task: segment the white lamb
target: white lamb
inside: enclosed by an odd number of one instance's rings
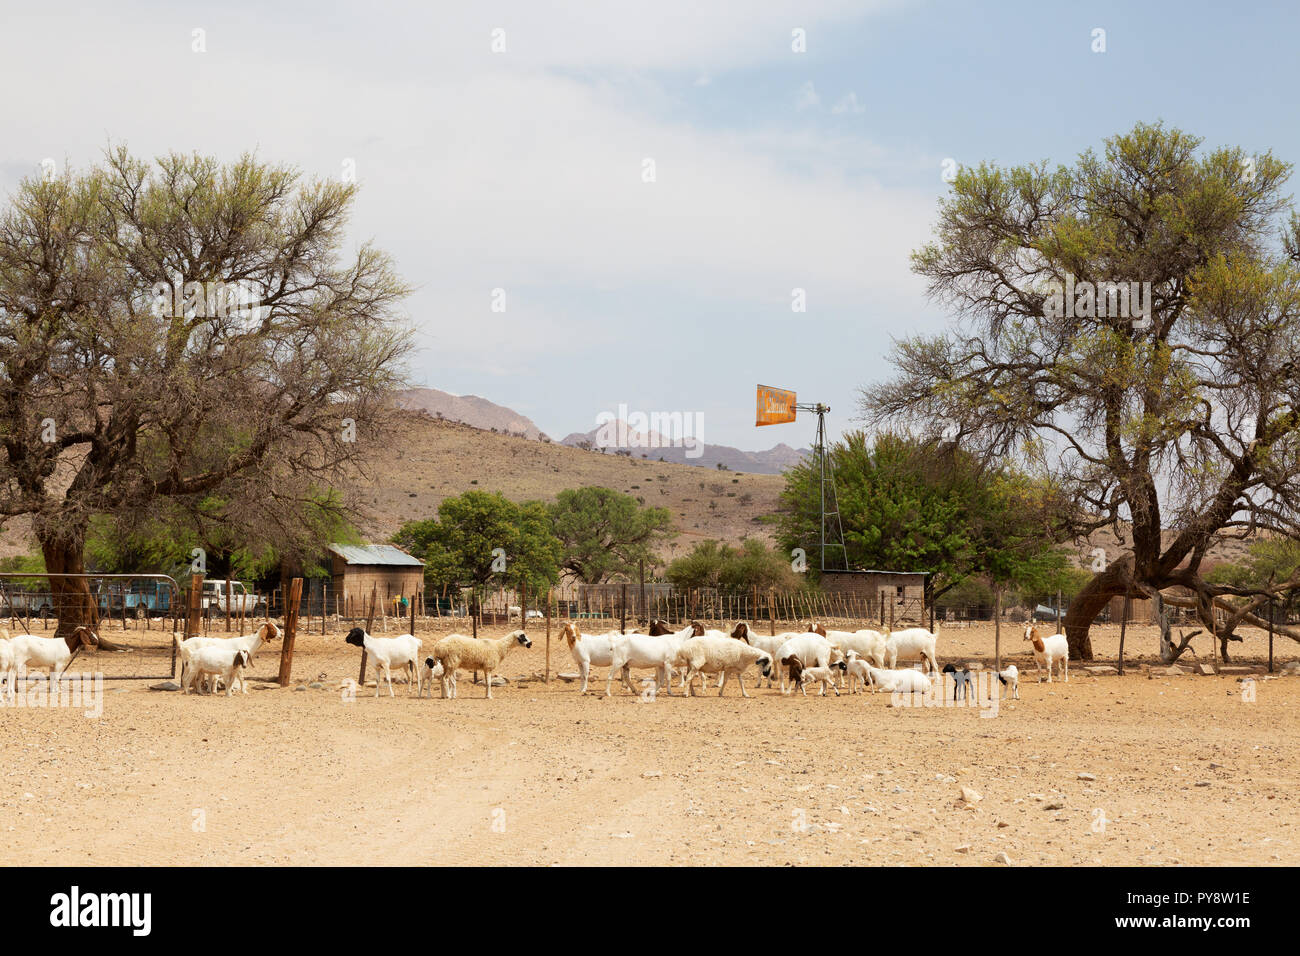
[[[930,691],[932,686],[930,677],[914,669],[880,669],[868,666],[867,671],[875,690],[879,692],[922,693]]]
[[[1018,669],[1013,663],[1003,670],[995,673],[1000,685],[1005,688],[1009,688],[1011,695],[1014,699],[1019,699],[1018,686]],[[1007,691],[1002,691],[1004,696]]]
[[[432,657],[427,657],[422,663],[419,674],[419,692],[417,696],[423,698],[426,687],[429,692],[429,696],[432,697],[433,680],[442,678],[444,671],[443,666]]]
[[[1047,666],[1047,682],[1052,682],[1053,668],[1059,664],[1063,673],[1063,679],[1068,682],[1068,673],[1069,651],[1067,637],[1063,634],[1056,634],[1044,638],[1040,636],[1036,627],[1031,623],[1026,625],[1024,640],[1032,642],[1037,671],[1038,680],[1041,681],[1042,667]]]
[[[683,642],[676,656],[675,666],[684,668],[688,696],[694,696],[693,680],[695,676],[710,673],[720,674],[719,687],[719,696],[723,696],[727,675],[734,675],[739,683],[742,697],[751,697],[745,691],[743,684],[743,672],[752,665],[757,664],[761,673],[765,675],[771,670],[772,656],[767,652],[730,638],[705,635],[691,638]]]
[[[827,667],[843,659],[843,655],[838,647],[821,635],[811,632],[805,632],[796,635],[784,642],[773,657],[775,660],[782,661],[791,656],[796,657],[803,667]],[[781,676],[781,693],[787,693],[787,672],[783,669]],[[792,686],[788,692],[794,691]]]
[[[492,683],[493,675],[509,652],[517,645],[529,648],[532,644],[524,630],[515,630],[498,639],[476,639],[465,635],[453,634],[439,640],[432,648],[432,657],[445,669],[441,679],[442,698],[457,697],[456,674],[459,669],[480,670],[484,672],[487,699],[492,699]]]
[[[374,637],[360,627],[354,627],[345,638],[345,642],[351,645],[364,648],[368,659],[376,667],[376,698],[380,697],[380,684],[386,677],[391,697],[395,697],[392,685],[391,669],[395,667],[407,670],[408,689],[419,689],[417,671],[422,640],[407,633],[393,638]]]
[[[930,670],[937,674],[936,647],[939,631],[937,623],[933,633],[923,628],[911,628],[891,632],[886,635],[887,662],[889,670],[896,668],[898,660],[920,659],[925,662]]]
[[[803,669],[800,675],[799,688],[806,698],[806,686],[810,683],[815,681],[821,683],[820,695],[824,696],[828,686],[834,693],[836,697],[840,695],[835,685],[836,679],[840,677],[846,668],[846,661],[842,661],[828,667],[808,667]]]
[[[850,693],[857,693],[857,684],[861,684],[864,690],[870,688],[871,684],[868,662],[860,657],[856,651],[850,649],[846,655],[846,668]]]

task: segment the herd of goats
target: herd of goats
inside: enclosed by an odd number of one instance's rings
[[[940,674],[936,654],[939,632],[921,629],[837,631],[813,622],[806,631],[761,635],[741,621],[728,633],[693,622],[677,630],[658,619],[650,621],[648,633],[615,631],[585,635],[572,620],[563,623],[560,634],[578,667],[582,694],[587,691],[592,666],[607,668],[606,697],[617,674],[628,691],[638,692],[630,680],[633,668],[654,671],[645,692],[671,695],[675,675],[686,695],[693,695],[697,676],[705,689],[709,676],[717,675],[719,697],[732,677],[745,698],[744,675],[753,666],[771,688],[779,680],[782,694],[800,690],[806,697],[808,684],[819,684],[819,694],[838,693],[847,678],[850,694],[859,687],[882,692],[921,693],[930,691]],[[384,683],[393,697],[393,671],[404,672],[410,686],[421,697],[439,680],[442,698],[457,697],[457,672],[483,673],[486,698],[491,699],[494,677],[513,648],[533,646],[522,628],[489,640],[454,633],[436,640],[426,657],[422,652],[423,641],[411,634],[379,638],[356,626],[346,636],[345,643],[361,648],[376,670],[375,697]],[[268,620],[255,633],[235,638],[173,636],[181,665],[180,685],[182,692],[247,691],[242,674],[261,644],[279,637],[278,627]],[[1025,640],[1031,642],[1040,677],[1045,667],[1049,683],[1057,670],[1068,681],[1068,650],[1064,635],[1041,636],[1032,624],[1026,627]],[[953,681],[955,694],[969,692],[970,671],[948,664],[941,674]],[[1004,691],[1018,698],[1019,670],[1013,664],[995,673]],[[898,663],[917,660],[925,670],[898,667]]]
[[[637,630],[585,635],[572,620],[562,624],[561,635],[578,667],[582,694],[587,691],[592,666],[607,668],[606,697],[617,674],[628,691],[637,692],[630,679],[633,668],[655,672],[649,692],[671,694],[675,674],[687,696],[693,695],[695,677],[706,689],[709,675],[717,675],[720,697],[729,678],[734,678],[745,698],[744,673],[753,666],[771,688],[778,677],[783,695],[818,683],[820,694],[838,693],[847,678],[850,694],[859,688],[892,693],[929,693],[940,674],[935,651],[940,631],[921,628],[839,631],[812,622],[806,631],[761,635],[741,621],[728,633],[693,622],[677,630],[655,618],[644,635]],[[345,636],[346,643],[361,648],[376,668],[375,696],[385,681],[392,697],[392,671],[403,672],[420,697],[438,680],[443,698],[456,698],[458,671],[483,672],[486,697],[491,700],[494,676],[515,646],[532,647],[532,642],[521,628],[494,640],[454,634],[438,639],[422,658],[422,640],[411,634],[379,638],[356,626]],[[252,634],[230,637],[172,635],[181,667],[180,688],[183,693],[248,692],[243,675],[260,646],[281,636],[276,624],[268,620]],[[93,629],[77,627],[66,636],[12,635],[0,627],[0,674],[12,699],[17,674],[45,670],[53,680],[62,674],[82,647],[95,647],[100,642]],[[1057,669],[1068,682],[1068,646],[1064,635],[1041,636],[1032,623],[1026,626],[1024,637],[1032,646],[1040,680],[1045,667],[1049,683]],[[941,674],[952,680],[955,694],[969,692],[971,671],[947,664]],[[1005,691],[1018,698],[1019,670],[1012,664],[995,674]],[[917,660],[925,671],[897,664]]]

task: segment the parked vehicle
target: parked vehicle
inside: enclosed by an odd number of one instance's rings
[[[248,592],[241,582],[232,579],[229,583],[230,589],[229,610],[231,614],[243,613],[251,617],[266,612],[266,600]],[[208,579],[203,582],[201,601],[201,608],[204,613],[210,615],[224,615],[227,610],[227,581],[223,579]]]

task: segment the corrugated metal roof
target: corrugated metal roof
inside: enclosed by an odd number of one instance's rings
[[[423,562],[395,546],[386,544],[357,546],[355,545],[331,544],[327,547],[330,552],[343,558],[348,565],[423,566]]]

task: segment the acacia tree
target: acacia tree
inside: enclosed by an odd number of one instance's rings
[[[278,546],[294,540],[302,508],[362,460],[384,422],[388,392],[399,383],[410,337],[395,311],[407,291],[383,253],[367,244],[347,258],[340,252],[355,185],[305,180],[294,170],[244,157],[227,165],[203,156],[171,154],[148,164],[121,147],[110,150],[100,168],[20,184],[0,218],[0,517],[29,516],[60,608],[60,631],[95,619],[95,603],[84,581],[60,576],[82,572],[87,529],[97,515],[128,522],[159,509],[188,509],[247,532],[250,547],[271,538]]]
[[[659,544],[676,534],[672,527],[672,513],[663,507],[642,507],[632,496],[606,488],[593,486],[561,491],[550,509],[554,531],[564,548],[563,569],[588,584],[600,583],[617,574],[631,575],[641,562],[653,567],[657,562],[656,549]]]
[[[1021,454],[1073,503],[1054,523],[1058,541],[1110,527],[1132,546],[1124,557],[1102,570],[1080,591],[1064,622],[1073,655],[1091,660],[1089,625],[1112,596],[1184,586],[1195,598],[1165,597],[1167,603],[1189,603],[1212,631],[1216,599],[1241,589],[1205,580],[1200,566],[1217,538],[1268,529],[1284,534],[1300,532],[1296,506],[1300,489],[1300,373],[1294,360],[1300,337],[1300,220],[1280,221],[1289,206],[1282,189],[1292,167],[1269,154],[1250,156],[1237,147],[1198,154],[1201,140],[1174,129],[1142,124],[1107,141],[1102,157],[1086,151],[1073,167],[964,168],[941,204],[935,241],[913,254],[913,269],[928,280],[930,294],[960,314],[958,328],[940,336],[910,338],[895,344],[896,379],[862,391],[862,408],[868,420],[916,422],[955,428],[963,445],[993,459]]]

